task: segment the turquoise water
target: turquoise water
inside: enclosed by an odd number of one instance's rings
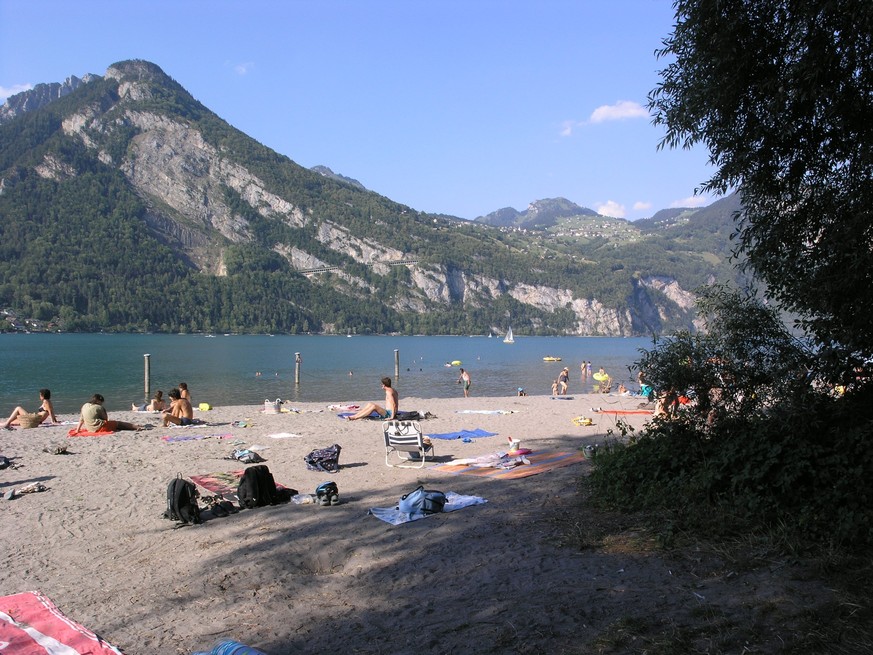
[[[400,364],[395,385],[402,396],[422,398],[461,396],[457,366],[447,368],[444,363],[459,360],[473,377],[472,396],[513,396],[520,385],[531,395],[550,394],[551,384],[564,365],[570,368],[570,394],[591,390],[592,382],[580,380],[580,361],[590,360],[595,370],[602,365],[617,381],[632,381],[628,368],[639,358],[639,349],[651,347],[651,340],[644,338],[559,337],[516,337],[515,344],[506,344],[498,337],[319,336],[181,335],[83,334],[0,334],[0,413],[7,415],[18,403],[33,412],[38,406],[38,388],[49,387],[57,412],[74,414],[94,392],[104,395],[108,410],[121,410],[145,399],[145,372],[148,353],[151,390],[161,389],[166,393],[181,381],[188,382],[194,401],[222,405],[258,404],[268,398],[294,401],[336,403],[383,399],[379,378],[395,375],[395,350]],[[301,353],[300,384],[295,384],[295,353]],[[543,356],[560,356],[563,362],[543,362]]]

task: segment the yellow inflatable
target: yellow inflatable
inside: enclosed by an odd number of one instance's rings
[[[577,426],[589,426],[593,424],[593,419],[583,416],[579,416],[572,419],[572,422]]]

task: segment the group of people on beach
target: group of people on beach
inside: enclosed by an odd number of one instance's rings
[[[190,391],[186,383],[181,382],[177,388],[172,389],[169,393],[170,402],[168,407],[163,398],[163,391],[157,390],[150,403],[139,405],[133,404],[130,411],[162,411],[162,425],[165,427],[172,423],[176,425],[190,425],[194,422]],[[78,433],[84,431],[96,433],[105,432],[142,430],[145,426],[128,422],[111,420],[104,406],[105,400],[103,395],[96,393],[81,407],[79,421],[74,431]],[[35,425],[59,423],[51,401],[51,392],[48,388],[39,389],[40,407],[34,414],[36,418],[29,423]],[[32,415],[23,406],[16,406],[3,425],[3,429],[11,429],[16,425],[21,425],[23,417]]]
[[[163,399],[163,390],[157,390],[150,403],[140,405],[132,404],[132,411],[162,412],[162,426],[166,428],[170,423],[183,426],[190,425],[194,422],[193,409],[190,392],[187,383],[181,381],[177,387],[172,389],[168,394],[170,402],[168,407]]]

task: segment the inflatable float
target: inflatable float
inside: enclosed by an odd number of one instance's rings
[[[549,356],[545,356],[544,358],[543,356],[543,361],[550,362],[557,362],[562,361],[562,357]]]

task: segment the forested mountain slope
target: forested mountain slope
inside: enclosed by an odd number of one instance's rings
[[[511,323],[516,334],[658,334],[694,324],[692,289],[700,284],[735,276],[724,260],[732,209],[707,208],[718,228],[694,227],[695,211],[687,223],[666,228],[629,224],[620,237],[602,232],[574,234],[561,221],[572,220],[572,203],[561,201],[561,216],[533,230],[501,228],[423,212],[398,204],[323,166],[311,171],[246,136],[213,114],[153,63],[127,60],[110,66],[103,77],[90,75],[72,91],[31,109],[16,95],[7,102],[0,127],[0,305],[21,315],[57,321],[61,329],[170,331],[479,333],[500,332]],[[599,219],[588,209],[584,218]]]

